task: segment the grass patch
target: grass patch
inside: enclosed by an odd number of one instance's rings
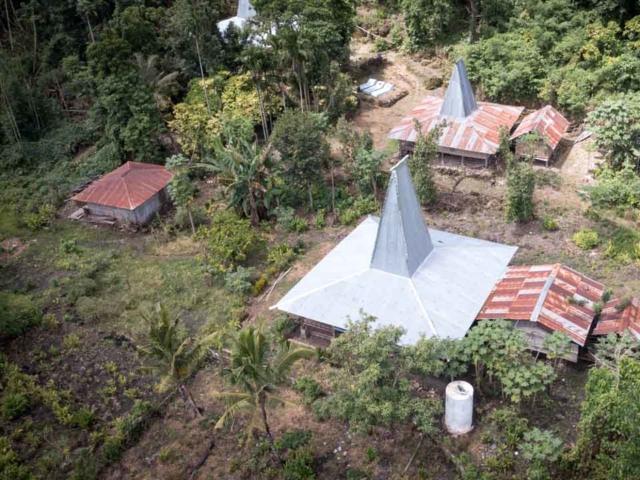
[[[605,242],[604,256],[615,260],[623,264],[629,264],[640,259],[640,233],[629,228],[623,227],[618,227],[613,233],[611,237]]]

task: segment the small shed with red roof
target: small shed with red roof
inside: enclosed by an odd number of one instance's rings
[[[527,115],[525,117],[511,136],[511,140],[516,141],[516,154],[522,158],[532,154],[535,160],[544,162],[548,166],[551,161],[553,161],[558,150],[558,147],[563,136],[566,132],[569,126],[569,121],[559,112],[549,105],[546,106]],[[533,139],[528,135],[533,133]]]
[[[607,335],[611,333],[622,335],[628,332],[635,340],[640,340],[640,300],[634,296],[612,300],[606,303],[599,318],[598,322],[594,329],[593,334],[597,336]]]
[[[596,305],[601,299],[605,289],[603,285],[562,264],[522,266],[509,267],[503,277],[496,285],[478,315],[476,319],[501,319],[515,321],[515,327],[526,332],[532,350],[544,352],[544,340],[552,331],[560,331],[572,339],[572,348],[567,358],[575,362],[578,357],[579,347],[584,347],[591,332],[596,315]]]
[[[104,217],[111,217],[121,222],[140,225],[147,223],[168,201],[167,186],[174,175],[160,165],[132,162],[128,162],[94,182],[81,192],[72,198],[87,214]]]

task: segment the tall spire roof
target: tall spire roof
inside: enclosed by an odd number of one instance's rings
[[[257,14],[254,8],[248,0],[239,0],[238,4],[237,17],[244,18],[251,18]]]
[[[471,85],[468,78],[464,60],[460,59],[456,61],[441,109],[440,115],[462,118],[469,116],[472,112],[478,108]]]
[[[413,186],[409,169],[407,163],[407,156],[391,170],[391,174],[371,262],[371,268],[406,277],[411,277],[420,266],[433,249],[432,241],[421,211],[420,204]]]

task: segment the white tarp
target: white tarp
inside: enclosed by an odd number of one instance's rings
[[[373,79],[374,78],[370,78],[367,82],[359,86],[359,90],[365,93],[374,97],[378,97],[394,90],[394,85],[390,83]]]

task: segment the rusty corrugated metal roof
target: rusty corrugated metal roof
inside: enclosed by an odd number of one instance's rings
[[[610,333],[622,334],[627,330],[635,339],[640,340],[640,301],[637,297],[632,297],[628,305],[623,309],[618,309],[624,300],[620,299],[612,300],[605,305],[593,333],[595,335],[606,335]]]
[[[485,155],[495,154],[499,146],[501,128],[511,129],[523,111],[524,107],[507,106],[485,102],[478,102],[478,107],[466,117],[453,117],[440,114],[444,99],[433,96],[427,97],[391,130],[389,138],[404,141],[415,142],[418,133],[414,130],[414,119],[418,120],[422,127],[422,132],[426,133],[441,123],[446,123],[439,140],[439,147]]]
[[[555,149],[569,126],[569,121],[550,105],[548,105],[527,115],[511,136],[512,141],[522,135],[536,131],[545,141],[548,146]]]
[[[167,186],[173,175],[162,166],[135,162],[128,162],[93,183],[84,190],[72,198],[75,201],[100,205],[129,210],[134,210]]]
[[[552,330],[558,330],[570,336],[574,342],[584,346],[595,316],[593,304],[600,300],[604,290],[603,285],[561,264],[552,265],[524,266],[510,266],[502,279],[498,282],[476,319],[496,319],[519,320],[536,322]],[[568,298],[574,298],[576,302],[570,302]]]

